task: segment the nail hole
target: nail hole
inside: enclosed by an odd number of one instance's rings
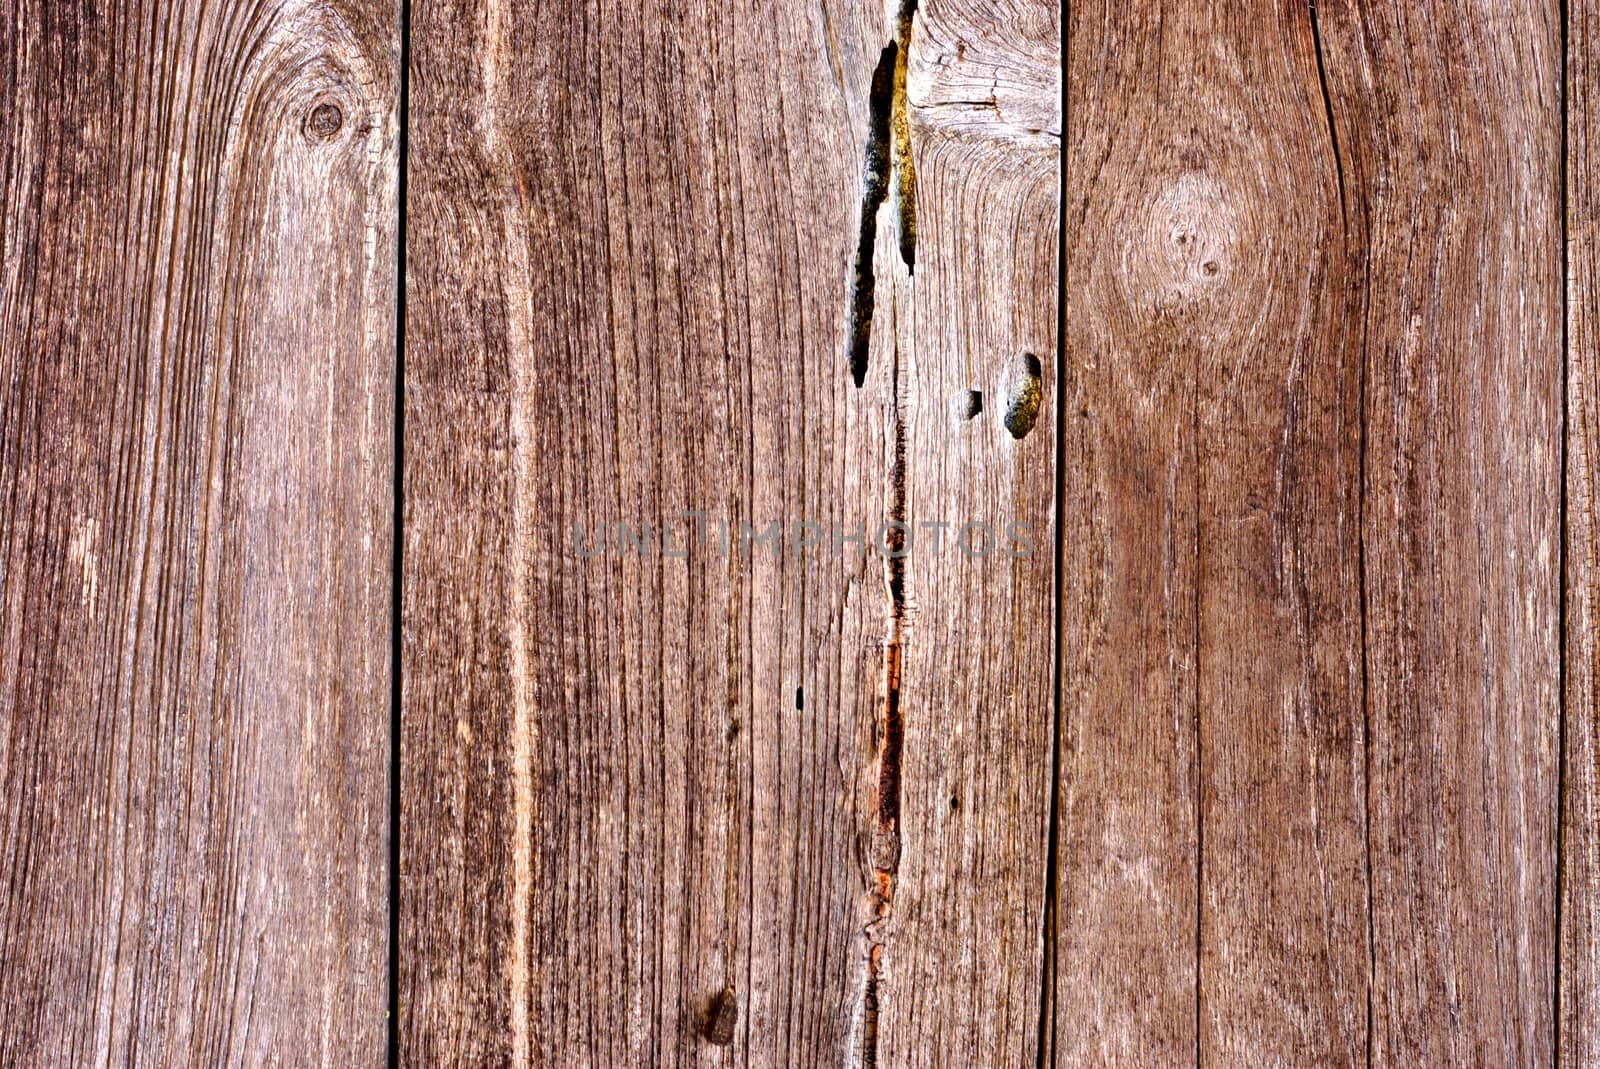
[[[962,409],[963,417],[969,421],[979,415],[983,409],[983,396],[981,391],[975,390],[966,391]]]
[[[957,812],[960,808],[960,802],[959,797],[952,795],[949,800],[949,807],[952,812]]]
[[[797,710],[804,710],[803,697],[803,687],[797,687],[795,693],[795,706]]]

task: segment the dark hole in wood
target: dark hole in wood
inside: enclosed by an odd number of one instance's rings
[[[738,1017],[738,1009],[736,993],[732,986],[728,986],[713,998],[705,1018],[703,1033],[707,1041],[715,1045],[724,1046],[730,1045],[734,1038]]]

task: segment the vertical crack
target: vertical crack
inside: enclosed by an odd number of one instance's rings
[[[849,343],[850,370],[855,387],[863,386],[869,362],[871,327],[876,304],[875,250],[878,212],[888,196],[893,179],[900,256],[909,271],[914,273],[916,234],[916,182],[906,87],[911,31],[918,0],[902,0],[895,35],[882,49],[869,92],[869,131],[864,153],[861,206],[856,249],[851,278]]]
[[[891,167],[889,144],[894,77],[898,52],[898,42],[892,41],[884,46],[872,80],[869,101],[869,134],[865,151],[862,200],[850,303],[850,366],[854,384],[858,389],[864,384],[868,363],[876,284],[874,265],[877,214],[887,194]]]
[[[1370,1068],[1374,1062],[1374,1047],[1376,968],[1372,810],[1372,726],[1368,626],[1367,529],[1365,514],[1367,487],[1367,371],[1371,276],[1364,265],[1358,399],[1357,487],[1356,492],[1358,601],[1361,669],[1363,825],[1366,874],[1366,933],[1369,976],[1366,992],[1366,1040],[1365,1063]],[[1308,0],[1308,15],[1329,141],[1333,157],[1343,232],[1348,251],[1349,232],[1349,205],[1341,151],[1327,75],[1325,54],[1315,0]]]
[[[906,522],[906,432],[899,404],[900,352],[896,325],[891,364],[886,517],[882,538],[886,622],[879,701],[874,729],[876,776],[871,818],[865,839],[866,867],[870,870],[863,904],[865,948],[854,1060],[859,1069],[876,1069],[879,1063],[879,1024],[885,943],[882,930],[891,913],[901,854],[900,812],[904,726],[901,691],[909,526]],[[872,80],[869,101],[870,122],[863,169],[863,193],[850,301],[850,368],[855,387],[863,386],[868,366],[876,287],[875,258],[877,216],[893,185],[900,258],[910,274],[915,270],[916,185],[906,88],[909,48],[917,0],[901,0],[894,36],[883,48]]]
[[[916,175],[911,143],[909,112],[906,93],[907,71],[912,25],[918,0],[904,0],[897,22],[896,39],[897,48],[893,82],[891,128],[900,255],[909,272],[914,273],[916,248]]]
[[[1564,1039],[1562,972],[1565,919],[1563,905],[1566,870],[1566,809],[1568,746],[1568,567],[1568,473],[1570,442],[1570,319],[1568,282],[1570,278],[1569,219],[1569,144],[1568,140],[1570,60],[1569,49],[1570,12],[1567,0],[1562,0],[1560,7],[1560,54],[1561,58],[1559,196],[1561,247],[1561,405],[1559,463],[1558,615],[1557,620],[1558,644],[1556,830],[1554,888],[1553,1015],[1554,1067],[1562,1067]]]
[[[1315,0],[1308,0],[1308,11],[1326,124],[1334,160],[1342,224],[1347,232],[1348,224],[1343,165],[1328,85]]]
[[[1366,996],[1366,1065],[1372,1067],[1374,1055],[1374,994],[1376,975],[1372,832],[1372,732],[1367,604],[1368,596],[1365,511],[1367,478],[1367,328],[1370,305],[1370,273],[1363,269],[1364,287],[1358,397],[1358,450],[1356,506],[1357,528],[1357,561],[1361,667],[1363,814],[1366,879],[1366,927],[1369,975]],[[1348,249],[1349,234],[1348,199],[1341,150],[1327,76],[1325,54],[1315,0],[1308,0],[1308,15],[1328,136],[1334,163],[1342,231]]]
[[[862,999],[859,1065],[865,1069],[877,1067],[877,1034],[883,942],[878,931],[891,914],[902,844],[899,830],[904,726],[901,695],[907,554],[905,431],[898,404],[899,350],[896,343],[892,371],[895,390],[891,400],[888,481],[884,538],[886,620],[878,720],[875,726],[877,778],[873,819],[868,846],[871,880],[866,894],[867,902],[865,982]]]
[[[1058,215],[1056,337],[1054,380],[1055,410],[1052,607],[1052,718],[1050,742],[1049,790],[1042,917],[1042,955],[1036,1057],[1036,1069],[1055,1064],[1055,996],[1060,852],[1061,764],[1064,706],[1064,621],[1063,600],[1066,559],[1065,512],[1067,491],[1064,452],[1067,431],[1068,385],[1066,324],[1067,312],[1066,275],[1067,137],[1062,137],[1058,149],[1057,211]],[[1070,118],[1066,89],[1066,67],[1071,54],[1071,19],[1062,26],[1063,118]]]
[[[405,375],[409,134],[410,0],[400,0],[398,12],[400,39],[397,78],[397,164],[396,168],[395,333],[390,602],[390,693],[388,755],[387,934],[385,1064],[392,1069],[401,1063],[400,985],[401,981],[401,769],[404,647],[403,640],[405,512]]]

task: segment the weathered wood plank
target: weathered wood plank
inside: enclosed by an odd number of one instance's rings
[[[1148,280],[1167,290],[1145,305],[1174,354],[1187,350],[1196,367],[1199,770],[1199,1064],[1365,1066],[1369,968],[1366,870],[1361,547],[1361,296],[1365,261],[1360,231],[1349,230],[1338,136],[1322,95],[1316,12],[1295,4],[1267,11],[1246,3],[1167,37],[1179,59],[1164,91],[1202,104],[1203,115],[1177,125],[1166,167],[1140,202],[1149,206],[1136,229],[1167,243]],[[1182,43],[1198,31],[1206,48]]]
[[[1201,12],[1158,4],[1073,7],[1069,69],[1068,324],[1062,742],[1054,1045],[1065,1063],[1535,1064],[1551,1056],[1559,487],[1558,32],[1550,4],[1324,5],[1315,10],[1224,5]]]
[[[1049,734],[1052,417],[1014,441],[994,392],[1025,350],[1053,367],[1056,221],[1051,112],[1053,7],[1042,6],[997,43],[965,5],[929,5],[905,38],[896,13],[818,5],[595,3],[557,12],[480,0],[414,9],[409,239],[402,873],[402,1059],[408,1064],[747,1065],[1005,1063],[1031,1058],[1037,1026]],[[886,562],[884,522],[959,521],[958,506],[990,525],[1029,522],[1040,553],[968,562],[953,543]],[[975,77],[955,56],[918,55],[936,32],[989,61],[995,104],[959,103],[941,77]],[[854,309],[867,307],[858,261],[875,284],[854,385]],[[951,406],[973,384],[988,391],[983,417],[968,424]],[[916,280],[907,266],[910,203],[919,210]],[[619,524],[650,528],[647,553],[619,540]],[[1007,982],[993,1012],[984,1007],[996,968]],[[975,678],[940,678],[947,662]]]
[[[1164,47],[1166,12],[1160,4],[1076,5],[1068,10],[1066,255],[1067,347],[1064,359],[1061,640],[1062,676],[1054,959],[1054,1049],[1057,1065],[1193,1065],[1196,1055],[1198,833],[1197,716],[1198,467],[1195,410],[1198,341],[1190,341],[1164,309],[1187,289],[1204,294],[1211,284],[1175,241],[1182,199],[1162,183],[1180,176],[1141,162],[1146,131],[1162,146],[1157,91],[1175,56]],[[1172,49],[1192,49],[1198,25],[1172,35]]]
[[[408,333],[403,808],[402,1060],[407,1064],[720,1065],[725,1054],[699,1034],[711,999],[732,986],[734,1053],[775,1064],[844,1051],[854,846],[844,765],[858,747],[837,710],[841,688],[872,685],[871,655],[841,640],[845,584],[838,556],[805,561],[783,545],[795,520],[832,521],[848,451],[831,433],[845,390],[842,300],[866,111],[864,28],[820,8],[771,14],[740,5],[593,4],[561,11],[472,2],[414,10]],[[648,528],[649,551],[619,547],[619,524]],[[740,525],[785,527],[775,543],[740,542]],[[706,513],[708,541],[696,542],[686,509]],[[662,555],[661,523],[669,523],[679,559]]]
[[[1567,6],[1565,192],[1567,335],[1565,566],[1564,753],[1558,953],[1559,1065],[1573,1066],[1600,1063],[1600,158],[1593,133],[1600,118],[1600,16],[1589,4]]]
[[[1559,653],[1559,524],[1561,432],[1560,35],[1557,5],[1537,0],[1508,4],[1455,0],[1414,6],[1339,4],[1319,8],[1332,112],[1337,126],[1352,230],[1365,239],[1368,281],[1362,312],[1365,412],[1363,521],[1373,961],[1370,1052],[1372,1065],[1462,1064],[1545,1065],[1552,1059]]]
[[[899,698],[903,729],[898,817],[901,853],[893,900],[880,927],[882,984],[875,1063],[880,1066],[1036,1065],[1038,1057],[1055,671],[1054,598],[1061,169],[1061,8],[1051,0],[1000,5],[979,0],[929,0],[918,7],[910,42],[907,107],[915,152],[916,274],[896,277],[894,326],[899,377],[874,380],[852,404],[871,403],[891,391],[904,450],[905,518],[912,530],[903,574],[907,607]],[[983,411],[968,419],[967,390],[983,394]],[[950,525],[942,546],[931,540],[939,523]]]
[[[1153,3],[1076,11],[1070,64],[1069,393],[1067,416],[1063,746],[1056,1042],[1066,1064],[1115,1064],[1148,1057],[1153,1064],[1354,1064],[1364,1061],[1367,960],[1364,864],[1359,529],[1360,366],[1351,293],[1360,294],[1360,261],[1347,246],[1337,166],[1320,90],[1314,30],[1305,8],[1264,13],[1242,4],[1202,12]]]
[[[20,1065],[380,1065],[383,1047],[395,233],[397,21],[391,4],[364,1],[190,4],[150,0],[91,5],[13,0],[0,26],[0,434],[0,928],[0,1063]]]

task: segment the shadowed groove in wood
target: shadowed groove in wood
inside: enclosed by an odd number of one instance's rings
[[[864,160],[858,236],[850,286],[849,311],[850,366],[856,388],[862,387],[867,372],[876,289],[875,254],[879,211],[893,186],[897,239],[901,259],[909,272],[914,272],[916,241],[916,183],[906,86],[912,30],[918,0],[902,0],[893,38],[883,47],[873,74],[868,99],[870,119]]]
[[[858,389],[864,384],[868,366],[873,318],[875,313],[876,276],[875,255],[879,210],[887,197],[893,158],[890,147],[891,116],[899,107],[894,101],[899,51],[899,40],[892,40],[884,46],[873,74],[869,99],[869,127],[863,170],[859,231],[853,267],[850,301],[850,366],[853,382]]]
[[[1596,154],[1595,132],[1600,114],[1600,21],[1591,5],[1562,4],[1564,151],[1562,224],[1566,265],[1565,320],[1566,347],[1563,506],[1563,703],[1557,999],[1556,1022],[1561,1066],[1585,1066],[1600,1059],[1600,521],[1600,293],[1600,155]]]

